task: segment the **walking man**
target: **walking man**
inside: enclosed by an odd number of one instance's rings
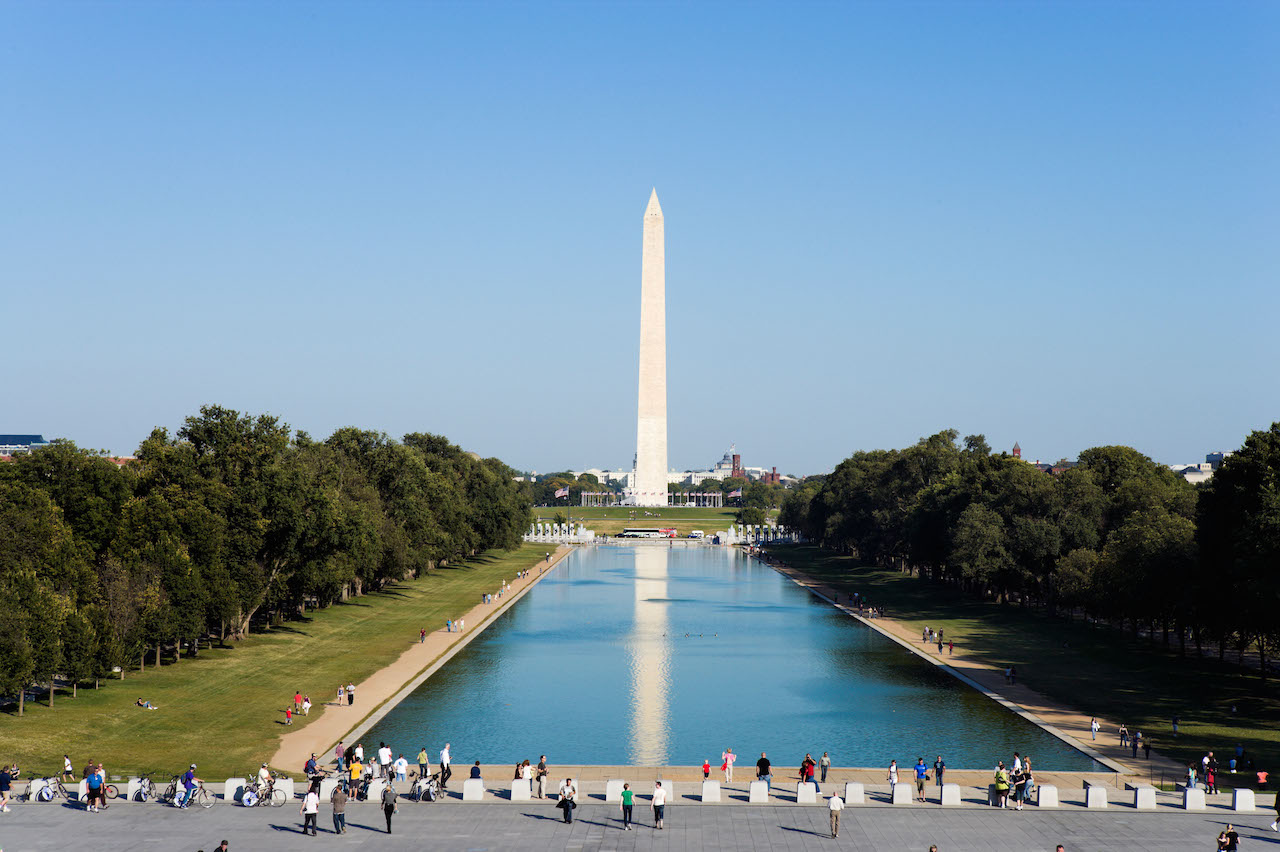
[[[546,754],[540,756],[535,775],[537,783],[537,798],[545,798],[546,780],[548,776],[548,768],[546,760]]]
[[[445,747],[440,752],[440,784],[442,792],[446,788],[448,780],[451,776],[450,761],[450,744],[446,743]]]
[[[340,783],[335,786],[331,795],[332,816],[335,833],[340,834],[346,834],[345,807],[349,797],[344,784]]]
[[[299,813],[304,816],[303,834],[317,835],[317,827],[316,823],[319,804],[319,797],[314,786],[306,792]]]
[[[573,810],[576,806],[576,789],[571,778],[566,778],[559,791],[559,797],[556,807],[563,809],[563,821],[567,824],[572,824],[573,820]]]
[[[354,696],[355,686],[353,682],[349,682],[347,688],[347,702],[348,706],[354,705]]]
[[[386,821],[388,834],[392,834],[392,817],[396,812],[397,792],[392,784],[389,782],[382,791],[381,800],[382,806]]]
[[[945,763],[940,755],[938,755],[933,766],[936,782],[936,784],[940,789],[943,785],[943,777],[945,769]]]
[[[926,799],[924,791],[925,784],[928,779],[928,770],[926,765],[922,756],[918,760],[914,768],[916,784],[917,800],[925,803]]]
[[[771,790],[771,764],[767,757],[765,752],[761,752],[761,756],[757,763],[757,776],[759,780],[765,781],[767,791]]]
[[[896,763],[896,759],[892,759],[888,768],[887,777],[890,787],[890,800],[892,801],[894,797],[894,793],[898,782],[898,768]]]
[[[822,783],[826,783],[828,771],[830,767],[831,762],[827,752],[824,751],[819,761],[820,775],[820,779]]]
[[[844,803],[839,795],[833,794],[829,800],[830,821],[831,835],[833,838],[838,837],[839,831],[840,811],[844,808]]]
[[[427,766],[429,762],[429,756],[424,746],[422,746],[417,756],[419,776],[424,779],[427,777]]]
[[[665,827],[663,826],[666,798],[666,791],[663,787],[661,781],[656,781],[652,799],[652,804],[656,829],[661,830]]]

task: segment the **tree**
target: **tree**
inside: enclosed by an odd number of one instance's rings
[[[26,689],[35,674],[34,658],[28,634],[29,619],[26,612],[14,601],[0,594],[0,694],[16,693],[18,697],[18,715],[23,716]]]
[[[97,652],[97,644],[95,631],[91,621],[79,612],[70,612],[64,621],[61,640],[63,660],[63,674],[70,680],[73,691],[73,698],[77,696],[78,684],[91,676],[93,669],[93,662]]]

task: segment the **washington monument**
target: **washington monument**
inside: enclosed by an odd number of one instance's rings
[[[643,230],[637,443],[635,470],[629,503],[640,506],[664,506],[668,505],[667,472],[667,398],[666,387],[664,219],[655,188],[644,213]]]

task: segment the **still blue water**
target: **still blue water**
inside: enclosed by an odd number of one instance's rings
[[[544,754],[560,765],[693,765],[708,759],[718,766],[720,752],[731,746],[746,768],[765,750],[775,762],[796,765],[807,751],[816,757],[826,750],[836,766],[883,766],[895,757],[902,767],[942,754],[951,769],[987,769],[1018,751],[1042,770],[1093,770],[1096,762],[814,597],[768,567],[728,547],[589,547],[574,551],[520,601],[362,737],[365,747],[383,740],[412,760],[423,745],[434,756],[448,740],[455,763],[512,764]]]

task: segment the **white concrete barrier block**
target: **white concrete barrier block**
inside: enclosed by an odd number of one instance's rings
[[[334,790],[340,783],[341,778],[336,777],[327,777],[322,780],[320,784],[319,796],[321,803],[328,803]]]
[[[1150,786],[1139,786],[1134,789],[1134,805],[1135,809],[1153,810],[1157,807],[1156,800],[1156,791],[1154,787]]]
[[[286,777],[280,777],[275,780],[273,787],[274,790],[283,791],[286,795],[288,801],[293,801],[295,793],[295,784],[294,779]]]
[[[702,788],[701,801],[704,803],[719,803],[721,799],[720,781],[709,779],[702,782]]]
[[[239,802],[243,795],[245,784],[245,779],[241,777],[234,777],[226,779],[223,790],[223,800]]]
[[[865,793],[864,784],[860,782],[847,782],[845,786],[845,794],[844,799],[846,805],[860,804],[865,804]]]
[[[768,784],[763,780],[750,781],[749,794],[749,803],[759,803],[763,804],[768,802]]]
[[[1057,808],[1060,804],[1058,790],[1055,785],[1040,784],[1036,789],[1036,801],[1037,807],[1044,808]]]
[[[513,779],[511,783],[510,796],[510,801],[526,801],[531,800],[531,788],[532,782],[528,779]]]
[[[137,802],[136,796],[141,787],[141,779],[138,777],[130,777],[126,785],[125,800],[131,802]]]
[[[374,778],[370,782],[367,791],[367,796],[366,801],[376,803],[380,802],[382,793],[386,785],[385,779]]]
[[[1097,784],[1089,785],[1085,790],[1085,798],[1086,808],[1093,809],[1108,807],[1106,788]]]
[[[35,778],[30,783],[28,789],[28,800],[34,802],[43,802],[39,795],[41,791],[46,785],[44,778]]]
[[[1253,789],[1241,788],[1235,788],[1233,795],[1233,802],[1232,807],[1235,812],[1253,812],[1256,808],[1255,795]]]
[[[809,782],[798,782],[796,786],[797,804],[816,804],[817,800],[816,793],[816,784]]]
[[[81,802],[85,802],[87,797],[87,781],[83,780],[78,782],[76,789],[76,799]]]
[[[892,786],[892,804],[897,805],[909,805],[913,803],[914,797],[914,790],[911,784],[901,782]]]
[[[484,784],[483,779],[475,778],[469,778],[464,780],[463,787],[463,801],[482,801],[484,793]]]
[[[606,781],[606,794],[605,799],[606,803],[620,802],[623,786],[625,782],[623,779],[610,779]]]
[[[941,792],[941,805],[961,805],[962,801],[960,785],[952,783],[944,783]]]
[[[1184,789],[1183,794],[1183,809],[1189,811],[1204,811],[1206,808],[1206,799],[1204,789]]]

